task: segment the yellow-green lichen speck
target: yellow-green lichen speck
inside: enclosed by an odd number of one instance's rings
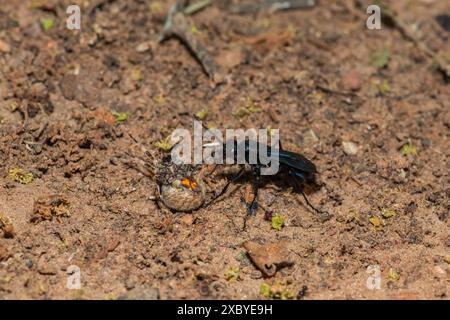
[[[273,130],[272,125],[271,127],[270,125],[266,127],[267,133],[270,137],[274,136],[275,132],[274,134],[274,128]]]
[[[389,49],[385,48],[374,52],[370,57],[370,64],[374,67],[378,68],[379,69],[386,67],[388,65],[390,58],[390,53]]]
[[[201,33],[198,28],[194,25],[192,25],[190,29],[190,30],[192,34],[197,35]]]
[[[144,78],[142,71],[140,68],[135,68],[137,69],[133,69],[132,74],[132,76],[133,80],[139,82],[143,80]]]
[[[235,257],[236,260],[240,262],[247,261],[248,259],[248,257],[246,251],[240,251]]]
[[[236,281],[238,280],[240,275],[240,271],[239,268],[230,267],[232,268],[228,268],[224,273],[224,276],[227,281]]]
[[[196,117],[200,120],[204,120],[207,116],[208,110],[207,108],[204,108],[202,109],[196,113]]]
[[[401,149],[401,153],[405,156],[410,155],[417,155],[417,149],[415,145],[413,145],[411,141],[409,141],[403,145]]]
[[[166,152],[170,151],[173,147],[173,145],[171,142],[171,137],[170,135],[164,139],[161,140],[155,143],[155,146],[162,150]]]
[[[257,113],[263,111],[259,108],[258,108],[252,100],[248,100],[250,101],[246,104],[246,106],[238,108],[237,110],[232,113],[233,116],[241,120],[254,113]]]
[[[54,20],[51,18],[46,18],[41,20],[41,25],[44,31],[47,31],[53,28],[54,26]]]
[[[150,3],[149,8],[151,13],[159,13],[163,11],[163,6],[161,2],[159,1],[154,1]]]
[[[279,299],[284,300],[293,299],[294,295],[292,291],[288,288],[286,284],[281,282],[282,283],[278,282],[272,285],[272,286],[264,282],[264,283],[261,284],[260,289],[260,295],[268,299]]]
[[[382,208],[381,214],[383,217],[383,218],[387,219],[395,216],[396,215],[396,211],[392,209],[384,208],[383,210]]]
[[[271,298],[271,294],[270,285],[266,283],[262,283],[260,287],[260,295],[261,295],[266,298]]]
[[[9,178],[13,181],[18,182],[22,184],[28,184],[32,182],[33,180],[33,175],[34,174],[25,172],[21,169],[19,168],[13,168],[9,170],[9,175],[8,173]]]
[[[284,217],[277,213],[272,218],[271,222],[272,228],[278,231],[282,231],[281,230],[284,224]]]
[[[115,118],[117,123],[121,123],[127,120],[128,118],[128,114],[125,112],[112,112],[112,113]]]
[[[381,219],[375,216],[369,218],[369,222],[373,225],[376,231],[379,231],[383,230],[383,225]]]
[[[390,92],[391,91],[391,87],[389,81],[385,79],[384,78],[377,86],[378,90],[381,95],[384,95]]]
[[[395,270],[391,268],[389,271],[388,275],[388,279],[392,281],[397,281],[401,278],[400,277],[399,273]]]

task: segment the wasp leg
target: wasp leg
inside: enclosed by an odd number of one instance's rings
[[[322,214],[327,213],[316,208],[310,203],[303,190],[302,185],[305,181],[305,178],[303,174],[298,172],[291,172],[290,175],[295,179],[293,179],[295,183],[303,197],[307,205],[317,213]]]
[[[247,204],[247,213],[249,216],[254,215],[258,205],[257,198],[258,198],[258,194],[259,186],[261,175],[260,167],[258,166],[253,166],[252,168],[253,182],[252,180],[253,194],[253,199],[250,204]]]

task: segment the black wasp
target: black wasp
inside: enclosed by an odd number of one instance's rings
[[[277,176],[284,175],[290,178],[288,182],[292,182],[297,189],[302,195],[308,206],[318,213],[323,213],[312,205],[307,198],[303,190],[304,183],[315,184],[315,176],[317,172],[316,166],[309,160],[301,154],[281,149],[270,148],[272,147],[246,139],[242,141],[233,140],[228,143],[233,143],[231,150],[236,164],[238,154],[238,150],[244,150],[245,162],[250,166],[253,179],[252,183],[253,189],[253,200],[247,204],[247,213],[250,215],[254,214],[257,207],[257,198],[261,180],[261,169],[269,165],[260,163],[258,151],[263,150],[267,150],[267,155],[269,158],[278,157],[279,165]],[[245,173],[245,164],[241,164],[239,172],[229,180],[220,193],[215,196],[216,199],[225,193],[230,184],[236,181]],[[258,160],[256,164],[251,164],[249,160],[251,152],[256,152]],[[204,147],[218,146],[218,143],[205,144]],[[223,150],[227,150],[227,142],[223,144]]]

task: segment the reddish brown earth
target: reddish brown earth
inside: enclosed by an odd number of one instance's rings
[[[208,299],[259,299],[263,282],[295,296],[306,285],[305,299],[448,299],[450,286],[449,169],[450,87],[433,63],[397,30],[384,24],[382,30],[368,30],[365,26],[367,2],[360,8],[351,1],[321,2],[315,9],[239,16],[212,6],[190,18],[196,27],[191,30],[205,45],[226,76],[225,83],[214,86],[184,46],[174,38],[160,45],[157,41],[169,3],[152,1],[94,1],[82,10],[82,30],[78,32],[65,29],[65,7],[74,1],[38,1],[0,0],[0,211],[4,232],[0,231],[0,299],[106,299],[146,297]],[[242,231],[246,178],[234,186],[244,186],[215,204],[189,214],[171,213],[158,209],[153,199],[156,182],[123,162],[149,160],[144,149],[159,159],[164,153],[154,145],[177,127],[192,128],[193,114],[208,107],[207,123],[219,128],[280,128],[284,148],[302,153],[318,165],[320,189],[308,194],[311,202],[330,213],[329,220],[310,211],[293,189],[268,181],[261,190],[259,201],[264,208],[285,217],[284,227],[279,231],[273,229],[261,208],[247,223],[247,228]],[[416,0],[392,2],[402,19],[415,28],[420,40],[449,62],[450,36],[433,18],[450,10],[449,1]],[[243,244],[250,240],[281,245],[292,262],[267,279],[247,257]],[[67,269],[72,264],[81,269],[81,290],[66,289]],[[367,289],[367,267],[378,264],[381,272],[381,289]],[[385,68],[376,68],[370,56],[386,47],[389,51],[389,60]],[[32,181],[14,182],[9,172],[16,167],[34,175]],[[232,114],[252,101],[260,111],[239,119]],[[56,25],[44,32],[40,20],[51,17]],[[117,124],[113,111],[128,113],[128,120]],[[417,151],[404,156],[404,145],[409,142]],[[230,271],[239,269],[239,279],[230,278]],[[274,264],[284,257],[267,257]],[[226,178],[217,176],[217,182],[223,184]]]

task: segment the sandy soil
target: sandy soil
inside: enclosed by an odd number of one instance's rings
[[[0,215],[0,299],[106,299],[129,298],[256,299],[279,296],[287,298],[324,299],[448,299],[450,291],[449,170],[450,86],[429,58],[396,29],[383,24],[383,30],[369,30],[365,27],[367,2],[358,8],[352,1],[323,2],[311,10],[235,15],[215,5],[189,18],[192,34],[203,42],[227,79],[223,84],[214,85],[183,44],[174,39],[159,44],[157,40],[170,4],[163,1],[82,1],[82,31],[72,31],[65,29],[66,7],[71,1],[34,1],[0,0]],[[155,181],[124,163],[150,161],[145,149],[158,160],[165,153],[154,145],[178,127],[192,128],[193,114],[207,107],[207,123],[218,128],[280,128],[284,148],[304,154],[318,166],[320,189],[309,193],[310,202],[331,214],[327,217],[318,216],[304,205],[301,196],[281,182],[266,182],[258,199],[265,209],[284,217],[284,226],[277,232],[261,208],[242,231],[246,210],[242,201],[250,176],[241,179],[223,200],[188,214],[165,212],[153,200],[156,188]],[[429,48],[449,61],[450,33],[434,17],[450,11],[449,1],[418,0],[390,2]],[[279,262],[291,262],[267,278],[247,254],[243,244],[249,240],[262,244],[273,243],[286,252]],[[73,264],[81,269],[81,288],[73,291],[66,288],[67,270]],[[370,290],[367,285],[369,266],[380,266],[380,289]],[[235,113],[251,104],[258,110],[238,118]],[[118,121],[112,112],[127,113],[126,121]],[[54,26],[44,30],[42,19],[54,20]],[[220,186],[227,177],[218,174],[213,177]]]

